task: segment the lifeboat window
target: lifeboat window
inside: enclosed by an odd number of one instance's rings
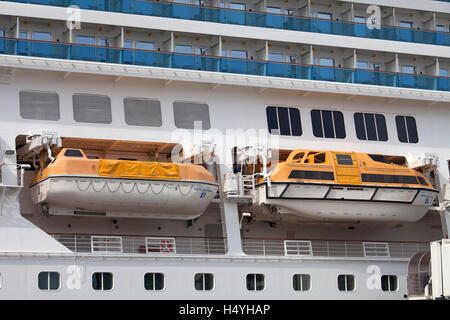
[[[345,128],[344,119],[342,112],[338,111],[318,110],[311,110],[311,117],[313,128],[313,133],[315,137],[326,138],[335,138],[344,139],[346,136]]]
[[[302,131],[300,113],[299,109],[295,108],[278,107],[270,106],[266,108],[266,113],[268,125],[268,129],[271,134],[276,134],[290,136],[302,136]]]
[[[55,92],[24,91],[20,91],[19,96],[20,112],[20,116],[24,119],[58,121],[60,118],[59,95]]]
[[[428,184],[424,178],[419,176],[417,177],[418,179],[420,184],[423,185],[428,186]]]
[[[310,275],[306,274],[295,274],[293,277],[293,287],[295,291],[309,291],[311,288],[311,279]]]
[[[339,275],[338,278],[338,289],[341,291],[354,291],[355,289],[355,279],[354,275]]]
[[[208,291],[213,289],[214,285],[214,278],[213,274],[205,273],[199,273],[195,274],[194,279],[195,289],[199,291]]]
[[[113,288],[113,274],[108,272],[96,272],[92,274],[92,286],[94,290],[98,290],[103,291],[112,290]]]
[[[388,137],[385,117],[381,114],[363,113],[354,113],[354,119],[357,138],[360,140],[381,141],[387,141]]]
[[[162,127],[162,121],[161,106],[160,101],[151,99],[133,98],[126,97],[128,98],[124,98],[124,106],[125,122],[129,125],[141,126],[158,127]]]
[[[144,276],[144,286],[146,290],[155,291],[163,290],[164,288],[164,274],[160,273],[146,273]]]
[[[73,110],[74,120],[77,122],[110,124],[112,121],[111,105],[111,101],[109,97],[101,95],[79,94],[74,94],[72,98],[73,102]]]
[[[398,289],[398,280],[397,276],[393,275],[383,275],[381,278],[381,287],[383,291],[397,291]]]
[[[80,150],[73,149],[69,149],[65,151],[64,156],[71,157],[83,157],[83,155]]]
[[[353,161],[351,155],[336,154],[337,163],[340,165],[353,165]]]
[[[265,289],[265,278],[264,274],[247,274],[246,279],[246,285],[248,290],[251,291],[261,291]]]
[[[204,104],[192,102],[181,102],[177,101],[173,103],[175,124],[177,128],[192,129],[196,128],[196,123],[198,123],[202,130],[207,130],[211,127],[210,123],[209,108],[207,104]]]
[[[371,174],[362,174],[362,181],[365,182],[385,183],[400,184],[418,184],[417,176],[395,175]]]
[[[305,154],[305,152],[301,152],[297,153],[293,158],[292,161],[296,162],[300,162],[303,158]]]
[[[334,180],[334,174],[333,172],[323,171],[319,171],[299,170],[292,170],[287,178],[292,179],[304,179],[309,180],[307,179],[314,180]]]
[[[314,164],[321,164],[326,162],[326,154],[324,153],[319,153],[315,155],[314,156]]]
[[[389,162],[384,155],[378,155],[372,154],[368,154],[369,157],[373,160],[377,162],[386,163],[384,164],[389,164]]]
[[[408,116],[396,116],[395,120],[396,120],[397,129],[398,137],[399,141],[403,143],[418,143],[418,136],[416,122],[414,117]]]
[[[47,291],[54,290],[58,290],[60,287],[60,274],[57,272],[40,272],[38,275],[38,286],[40,290],[49,290]]]

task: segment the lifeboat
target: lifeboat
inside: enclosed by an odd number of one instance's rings
[[[264,212],[273,216],[288,214],[315,220],[344,221],[384,221],[397,222],[417,221],[425,215],[438,193],[422,173],[395,163],[391,163],[386,156],[366,153],[301,150],[298,149],[291,152],[286,161],[279,163],[266,178],[260,181],[256,186],[256,201],[259,206],[265,208]],[[268,205],[272,210],[267,210]]]
[[[42,166],[37,172],[31,185],[32,203],[39,204],[42,212],[46,214],[65,215],[82,215],[105,216],[138,217],[173,219],[193,219],[199,217],[206,209],[217,193],[218,187],[212,174],[200,165],[188,164],[100,159],[88,159],[82,150],[65,148],[61,150],[54,160],[46,166]]]

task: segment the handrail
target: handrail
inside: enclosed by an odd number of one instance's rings
[[[274,61],[268,60],[250,59],[230,57],[218,56],[202,54],[198,54],[175,52],[159,50],[151,50],[110,46],[91,45],[58,41],[50,41],[27,39],[8,37],[0,37],[0,39],[26,42],[73,46],[77,46],[89,48],[110,49],[124,51],[141,52],[156,53],[160,54],[177,55],[195,57],[201,57],[218,59],[237,60],[235,61],[255,62],[277,64],[281,65],[298,66],[313,67],[326,69],[330,69],[354,71],[362,71],[383,74],[402,75],[413,76],[437,78],[450,79],[450,76],[446,77],[446,76],[411,73],[407,73],[388,71],[384,71],[346,67],[328,66],[313,64],[308,64],[284,62]]]
[[[136,8],[136,0],[124,1],[115,6],[108,0],[102,0],[100,4],[90,4],[90,6],[85,6],[81,5],[82,9],[115,12],[121,12],[127,14],[135,14],[153,16],[159,16],[172,18],[193,20],[232,24],[239,24],[270,28],[323,33],[358,37],[410,42],[415,42],[450,46],[450,32],[434,30],[387,25],[381,25],[381,30],[402,30],[414,32],[420,32],[432,35],[443,35],[448,38],[439,40],[435,39],[402,39],[400,35],[394,35],[393,39],[388,35],[382,34],[375,35],[359,34],[342,30],[310,30],[304,26],[296,25],[289,26],[277,24],[273,21],[269,23],[265,22],[247,21],[240,23],[231,20],[227,17],[223,18],[227,21],[222,21],[220,16],[212,17],[208,11],[201,18],[191,13],[179,16],[173,13],[171,9],[178,8],[190,8],[198,10],[207,9],[205,10],[213,11],[212,14],[232,12],[245,14],[251,17],[260,15],[266,17],[279,17],[283,19],[305,20],[314,24],[321,21],[346,26],[344,25],[364,26],[364,23],[352,21],[335,19],[329,19],[296,15],[291,15],[283,13],[273,13],[261,11],[244,10],[229,8],[224,8],[212,6],[180,3],[164,1],[145,0],[140,2],[150,4],[152,11],[154,6],[166,6],[163,9],[171,8],[170,12],[147,12],[148,9]],[[58,4],[56,1],[8,0],[14,2],[26,2],[36,4],[64,7],[74,4],[80,4],[75,0],[60,0]],[[123,8],[124,5],[130,8]],[[420,34],[415,35],[420,37]]]
[[[147,2],[170,5],[198,8],[199,9],[203,8],[210,9],[216,9],[220,11],[228,11],[235,12],[250,13],[261,14],[269,16],[278,16],[290,18],[297,18],[314,20],[321,21],[328,21],[333,22],[353,24],[362,25],[366,25],[366,23],[359,22],[347,20],[335,19],[329,19],[316,17],[282,13],[269,12],[250,9],[243,10],[239,9],[229,8],[224,8],[210,5],[198,4],[193,4],[181,3],[174,1],[173,2],[156,0],[138,0],[143,2]],[[442,31],[429,29],[411,28],[399,26],[390,25],[386,24],[379,25],[382,27],[399,29],[415,31],[420,31],[446,34],[450,34],[450,31]],[[3,1],[19,2],[23,3],[23,0],[5,0]],[[450,2],[450,0],[438,0],[436,1]],[[53,2],[50,6],[57,6]]]

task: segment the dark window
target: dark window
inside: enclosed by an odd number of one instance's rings
[[[205,273],[199,273],[195,274],[194,279],[195,289],[201,291],[208,291],[213,289],[214,283],[214,278],[213,274]]]
[[[295,274],[293,277],[293,287],[295,291],[309,291],[311,288],[311,282],[310,275],[306,274]]]
[[[423,185],[428,186],[428,184],[424,178],[419,176],[417,177],[418,179],[420,184]]]
[[[408,116],[396,116],[395,121],[396,119],[397,130],[399,141],[405,143],[417,143],[418,141],[418,136],[416,122],[414,117]]]
[[[316,110],[311,110],[311,117],[313,128],[313,133],[315,137],[335,138],[344,139],[346,136],[345,128],[344,119],[342,112],[338,111]]]
[[[352,275],[339,275],[338,278],[338,289],[341,291],[354,291],[355,289],[355,277]]]
[[[289,175],[288,178],[295,179],[302,179],[323,180],[334,180],[334,174],[333,172],[321,171],[312,171],[304,170],[306,171],[300,170],[292,170]]]
[[[384,155],[378,155],[372,154],[368,154],[369,157],[373,160],[377,162],[379,162],[389,164],[389,162]]]
[[[83,155],[80,150],[77,150],[69,149],[65,151],[64,156],[71,157],[83,157]]]
[[[385,183],[402,184],[418,184],[418,181],[416,176],[394,175],[372,174],[362,174],[362,181],[365,182]]]
[[[398,287],[398,281],[397,276],[393,275],[383,275],[381,278],[381,287],[383,291],[397,291]]]
[[[302,131],[301,122],[299,109],[295,108],[268,106],[266,110],[267,119],[269,132],[272,134],[277,134],[289,136],[302,136]]]
[[[336,154],[337,163],[340,165],[353,165],[353,161],[351,155]]]
[[[102,272],[97,272],[92,274],[92,286],[94,290],[102,290],[100,291],[112,290],[113,286],[113,277],[112,273]]]
[[[57,272],[40,272],[38,275],[38,286],[40,290],[58,290],[60,287],[60,274]]]
[[[262,274],[248,274],[246,277],[246,285],[248,290],[251,291],[259,291],[264,290],[265,286],[265,276]]]
[[[379,114],[363,113],[355,113],[354,116],[355,126],[357,138],[361,140],[382,141],[386,141],[388,140],[386,123],[384,115]]]
[[[160,273],[146,273],[144,276],[144,286],[146,290],[150,290],[154,291],[163,290],[164,288],[164,274]]]

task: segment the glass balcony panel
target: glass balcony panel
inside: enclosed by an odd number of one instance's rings
[[[416,86],[415,76],[414,75],[406,74],[399,74],[398,78],[399,80],[399,86],[402,87],[411,88],[415,88]]]
[[[79,60],[93,61],[97,61],[99,60],[97,56],[96,55],[96,48],[91,46],[81,46],[73,45],[72,50],[72,59]]]
[[[267,71],[266,75],[268,76],[281,77],[287,77],[288,73],[285,67],[286,65],[282,63],[271,62],[267,64]]]
[[[331,68],[321,67],[316,67],[316,80],[333,81],[335,81],[336,80],[335,69]]]
[[[245,25],[246,23],[246,13],[242,11],[229,11],[227,17],[227,19],[228,23],[232,24]]]
[[[266,14],[265,17],[266,15],[265,27],[281,29],[283,28],[283,21],[284,16],[280,15],[272,14]]]
[[[176,18],[185,19],[191,19],[191,7],[187,5],[177,4],[173,5],[172,6],[172,17]]]
[[[173,65],[171,65],[175,68],[190,69],[194,69],[194,56],[188,55],[174,54],[173,57]]]
[[[135,53],[133,50],[129,49],[123,49],[122,52],[121,63],[126,64],[134,64],[134,57]]]
[[[413,40],[413,30],[407,29],[398,29],[398,39],[401,41],[412,42]]]
[[[449,91],[450,89],[450,79],[448,78],[438,78],[437,83],[437,90],[445,91]]]

